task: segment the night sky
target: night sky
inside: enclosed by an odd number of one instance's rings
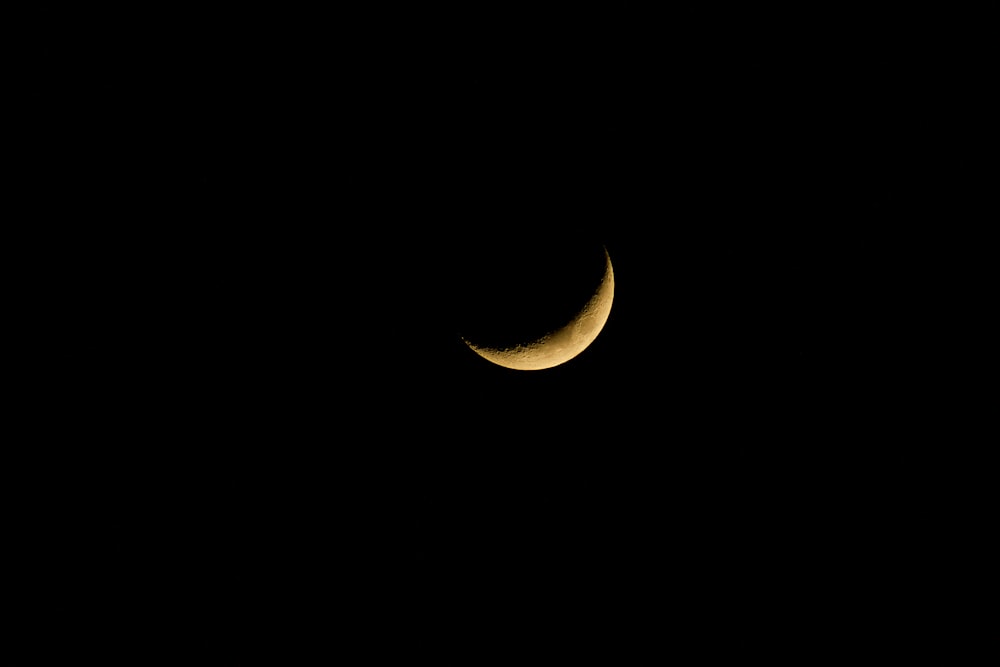
[[[884,259],[900,251],[901,206],[914,194],[901,166],[911,154],[893,58],[871,50],[844,57],[800,43],[778,46],[677,31],[668,39],[618,26],[556,45],[537,36],[515,44],[497,35],[444,40],[292,40],[215,50],[206,36],[183,58],[71,72],[88,119],[77,119],[78,156],[100,151],[73,201],[94,221],[58,237],[67,273],[90,276],[60,292],[60,322],[77,333],[57,340],[63,396],[79,396],[69,420],[96,444],[70,458],[96,473],[85,486],[87,534],[111,562],[140,574],[149,566],[183,587],[197,581],[317,584],[337,578],[329,564],[341,558],[426,594],[440,578],[486,579],[497,589],[537,582],[582,595],[580,581],[591,581],[601,595],[662,584],[654,573],[670,573],[672,593],[692,600],[783,598],[852,586],[899,524],[883,485],[899,463],[883,417],[898,404],[898,282]],[[598,339],[577,359],[548,371],[520,372],[496,367],[473,354],[458,337],[464,328],[489,320],[489,304],[477,298],[477,279],[504,285],[502,272],[558,249],[545,280],[560,287],[579,250],[602,246],[611,254],[617,287],[610,319]]]

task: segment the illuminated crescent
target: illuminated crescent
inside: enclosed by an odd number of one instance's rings
[[[598,336],[608,320],[614,295],[614,276],[610,257],[605,249],[605,269],[602,279],[593,294],[571,321],[561,327],[534,340],[510,347],[500,348],[480,346],[463,338],[464,342],[481,357],[497,365],[516,370],[543,370],[562,364],[574,358],[586,349]]]

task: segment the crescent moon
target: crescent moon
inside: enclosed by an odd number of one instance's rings
[[[497,365],[516,370],[543,370],[562,364],[576,357],[593,343],[604,327],[610,315],[614,294],[614,274],[610,257],[605,249],[605,269],[602,279],[593,294],[571,321],[561,327],[534,340],[511,347],[500,348],[481,346],[462,338],[466,345],[481,357]]]

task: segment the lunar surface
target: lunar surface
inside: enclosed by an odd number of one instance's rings
[[[590,298],[572,320],[563,326],[536,339],[506,347],[481,346],[463,337],[464,342],[481,357],[497,365],[516,370],[543,370],[562,364],[576,357],[588,347],[599,335],[606,323],[610,314],[614,293],[614,276],[610,258],[605,248],[604,254],[605,262],[603,277]]]

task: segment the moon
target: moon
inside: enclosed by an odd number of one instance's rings
[[[577,356],[590,346],[603,329],[609,317],[614,296],[614,272],[609,254],[604,247],[604,271],[599,283],[591,296],[573,318],[564,325],[537,338],[510,346],[500,347],[481,345],[462,337],[466,345],[479,356],[497,365],[514,370],[544,370],[563,364]]]

